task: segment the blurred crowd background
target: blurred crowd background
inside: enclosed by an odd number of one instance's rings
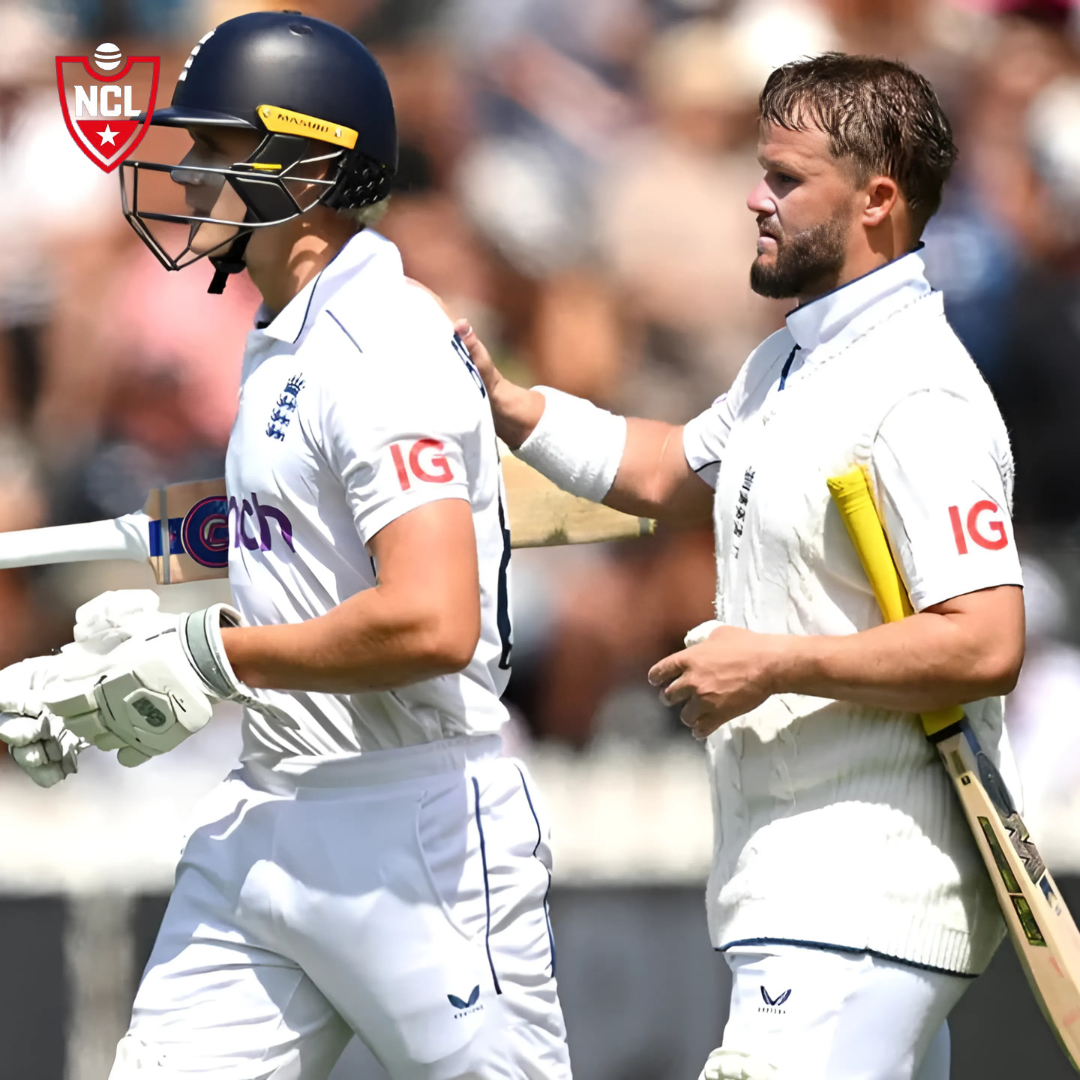
[[[406,269],[474,322],[506,370],[635,415],[686,421],[726,388],[751,347],[780,324],[787,306],[752,295],[747,280],[757,230],[744,201],[755,180],[756,97],[770,69],[789,59],[830,49],[900,56],[932,79],[953,123],[962,155],[943,207],[925,235],[927,264],[953,324],[996,392],[1015,443],[1017,529],[1028,562],[1029,659],[1008,718],[1030,798],[1071,801],[1080,775],[1080,437],[1080,15],[1067,0],[288,0],[355,32],[380,57],[394,91],[401,138],[401,181],[381,230],[400,247]],[[244,0],[56,0],[30,5],[0,0],[0,531],[110,517],[139,507],[153,484],[220,475],[235,403],[243,341],[258,299],[247,279],[235,279],[222,297],[206,296],[209,266],[165,274],[122,220],[116,181],[87,162],[65,129],[57,99],[53,56],[91,54],[101,41],[162,60],[160,102],[166,102],[190,47],[210,26],[256,6]],[[711,614],[714,569],[709,531],[668,532],[650,541],[605,548],[515,554],[516,643],[511,697],[519,742],[558,741],[576,749],[620,739],[648,746],[687,736],[644,681],[649,664],[679,646],[684,631]],[[67,641],[75,605],[112,581],[63,568],[0,572],[0,664]]]

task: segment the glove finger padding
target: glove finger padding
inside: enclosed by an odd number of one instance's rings
[[[160,597],[151,590],[114,590],[101,594],[77,609],[73,639],[89,652],[101,655],[109,653],[119,645],[133,637],[146,636],[154,630],[163,630],[177,622],[177,617],[164,614],[159,611]]]
[[[18,765],[41,787],[51,787],[67,776],[77,772],[77,758],[82,745],[79,740],[66,731],[62,731],[58,737],[50,737],[27,745],[9,748],[11,755]]]
[[[49,726],[47,718],[43,713],[35,716],[0,713],[0,740],[12,747],[25,745],[38,742],[49,734]]]
[[[129,665],[113,674],[101,677],[95,684],[61,700],[50,701],[48,707],[65,720],[66,729],[104,749],[132,747],[149,757],[165,753],[205,726],[212,714],[212,703],[202,682],[186,657],[175,629],[159,636],[129,657]]]
[[[123,767],[133,768],[146,763],[151,760],[150,756],[131,746],[125,746],[120,748],[117,754],[117,760]]]
[[[26,770],[36,769],[59,761],[62,756],[57,745],[51,754],[49,744],[54,740],[44,740],[37,742],[33,742],[26,745],[9,747],[9,752],[18,765]]]

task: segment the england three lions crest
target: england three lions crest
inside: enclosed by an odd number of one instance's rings
[[[106,172],[111,172],[135,150],[149,126],[157,93],[160,61],[158,57],[132,56],[125,60],[118,47],[105,42],[96,49],[93,57],[56,56],[56,71],[61,108],[68,128],[76,143],[93,163]]]

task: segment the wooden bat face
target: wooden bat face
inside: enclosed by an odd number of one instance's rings
[[[229,548],[238,522],[231,515],[223,479],[174,484],[154,491],[146,503],[149,562],[160,585],[227,577]],[[561,491],[554,483],[509,454],[502,461],[512,547],[520,548],[596,542],[635,538],[651,534],[655,523],[647,519],[634,517]],[[234,515],[243,509],[232,507]]]
[[[982,751],[966,720],[932,736],[957,794],[989,874],[1012,941],[1034,995],[1061,1048],[1080,1072],[1080,934],[996,767]]]
[[[173,485],[153,490],[143,509],[148,518],[147,531],[149,562],[159,584],[170,584],[227,577],[230,542],[229,508],[223,478]]]
[[[244,539],[244,529],[254,527],[261,538],[265,516],[279,513],[267,506],[229,505],[222,478],[170,485],[152,492],[143,511],[110,520],[0,534],[0,569],[71,562],[121,559],[148,561],[160,585],[227,577],[229,548]],[[635,538],[651,534],[655,523],[567,494],[527,465],[508,455],[502,461],[512,548],[585,543]],[[254,513],[257,521],[244,523],[244,516]]]
[[[1001,912],[1030,986],[1058,1042],[1074,1067],[1080,1071],[1080,934],[1020,816],[996,767],[981,749],[961,707],[956,707],[921,716],[925,733],[935,745],[958,798],[994,888]],[[897,621],[910,613],[910,608],[864,474],[857,468],[827,483],[887,622]]]

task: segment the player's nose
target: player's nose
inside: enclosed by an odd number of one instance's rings
[[[775,214],[777,209],[775,200],[764,176],[752,190],[747,199],[747,206],[749,210],[757,215],[771,216]]]

